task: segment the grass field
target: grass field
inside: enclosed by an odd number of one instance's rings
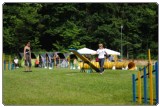
[[[118,70],[105,70],[104,74],[99,74],[94,72],[92,73],[81,72],[78,70],[71,70],[67,68],[55,68],[52,70],[40,68],[32,68],[33,72],[23,72],[25,68],[20,68],[13,71],[3,71],[2,86],[3,84],[2,91],[3,95],[2,99],[4,105],[137,105],[137,103],[133,103],[132,100],[132,74],[137,72],[136,71]]]

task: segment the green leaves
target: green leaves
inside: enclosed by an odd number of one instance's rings
[[[52,51],[50,50],[67,52],[69,47],[76,48],[87,47],[95,50],[98,48],[97,45],[98,43],[102,43],[108,48],[112,49],[116,51],[120,51],[121,41],[121,37],[122,35],[123,56],[128,56],[128,51],[130,56],[137,57],[137,53],[145,53],[148,48],[156,50],[158,49],[158,7],[156,3],[107,3],[7,3],[3,5],[3,41],[4,51],[9,53],[23,50],[24,45],[27,41],[31,41],[33,51],[41,50]],[[123,25],[123,29],[121,29],[121,25]],[[154,54],[157,56],[157,53]]]

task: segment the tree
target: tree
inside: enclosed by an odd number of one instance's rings
[[[36,4],[24,3],[20,4],[14,3],[6,3],[8,4],[4,4],[3,11],[4,16],[3,23],[4,29],[4,34],[3,38],[4,42],[3,41],[4,47],[4,52],[10,52],[8,53],[17,52],[22,52],[24,46],[27,41],[31,41],[33,43],[32,47],[34,48],[32,49],[39,48],[40,46],[39,42],[39,38],[40,34],[39,35],[37,27],[39,24],[39,19],[40,15],[36,12],[41,8],[41,4]]]
[[[156,59],[158,51],[158,7],[156,3],[8,3],[3,5],[3,35],[4,33],[3,40],[4,52],[12,53],[13,52],[22,51],[25,42],[30,40],[33,48],[33,50],[59,51],[67,52],[69,48],[78,48],[87,47],[95,50],[98,48],[97,44],[102,43],[108,48],[113,50],[120,51],[121,45],[121,25],[123,25],[122,34],[123,56],[129,58],[134,58],[138,57],[138,54],[143,55],[149,47]]]

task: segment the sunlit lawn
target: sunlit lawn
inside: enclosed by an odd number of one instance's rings
[[[42,68],[32,68],[33,72],[23,72],[25,68],[20,68],[13,71],[3,71],[3,86],[2,90],[3,92],[3,96],[2,100],[4,105],[134,105],[136,104],[132,102],[132,73],[136,73],[136,71],[118,70],[105,70],[104,74],[99,74],[94,71],[93,73],[81,72],[79,71],[81,70],[71,70],[67,68],[55,68],[51,70]]]

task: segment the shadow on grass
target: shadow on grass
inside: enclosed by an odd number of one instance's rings
[[[86,71],[84,72],[78,71],[80,72],[72,71],[71,72],[67,72],[63,73],[66,75],[70,75],[83,74],[99,74],[96,72],[87,73]]]

